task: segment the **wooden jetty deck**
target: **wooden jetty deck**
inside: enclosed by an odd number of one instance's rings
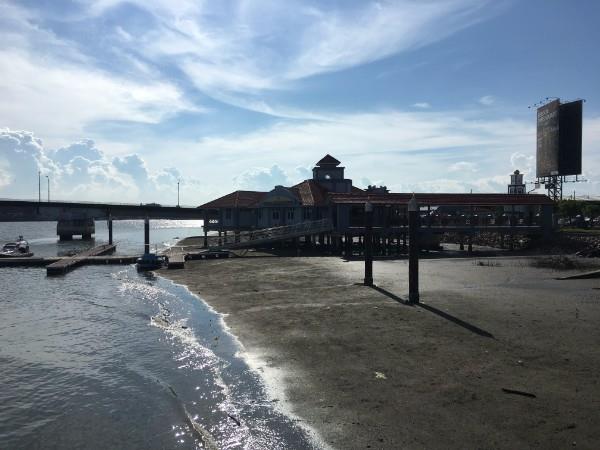
[[[168,257],[168,269],[183,269],[185,266],[185,261],[190,260],[207,259],[222,258],[226,258],[237,255],[228,250],[216,249],[206,249],[199,246],[173,246],[160,253]]]
[[[104,244],[69,257],[61,258],[60,260],[50,264],[46,268],[48,276],[64,274],[73,269],[88,262],[92,262],[92,258],[115,252],[116,245],[112,244]]]

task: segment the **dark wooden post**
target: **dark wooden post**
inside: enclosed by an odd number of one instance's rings
[[[109,212],[108,221],[108,229],[109,241],[109,245],[112,245],[113,243],[113,221],[110,213]]]
[[[149,218],[145,218],[144,223],[144,251],[145,255],[150,253],[150,235]]]
[[[372,268],[373,264],[373,238],[372,234],[373,222],[373,206],[371,202],[367,201],[365,204],[365,223],[364,250],[365,266],[364,285],[367,286],[373,286],[373,272]]]
[[[207,232],[208,234],[207,228],[209,223],[208,216],[206,212],[204,212],[203,217],[203,235],[204,233],[203,246],[204,248],[208,248],[208,239]]]
[[[419,303],[418,269],[419,249],[418,245],[419,221],[419,208],[414,194],[408,204],[409,226],[409,303]]]

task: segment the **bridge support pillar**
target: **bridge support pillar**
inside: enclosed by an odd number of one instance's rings
[[[57,221],[57,234],[61,241],[72,240],[74,235],[81,235],[83,240],[90,239],[95,232],[95,221],[91,218],[86,219],[62,219]]]
[[[108,223],[108,229],[109,245],[112,245],[113,243],[113,221],[109,216]]]
[[[208,234],[207,236],[208,231],[205,229],[204,228],[204,233],[203,246],[204,248],[208,248]]]
[[[150,233],[149,220],[147,217],[144,221],[144,251],[145,255],[150,253]]]

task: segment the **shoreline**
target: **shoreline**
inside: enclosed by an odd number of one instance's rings
[[[161,276],[184,286],[223,317],[228,331],[237,338],[245,352],[244,359],[261,375],[270,396],[269,383],[285,393],[285,415],[289,409],[305,427],[316,430],[321,442],[334,448],[419,448],[452,448],[482,446],[502,448],[529,446],[565,446],[576,440],[583,445],[600,442],[599,419],[583,419],[594,414],[596,406],[587,404],[581,395],[596,399],[600,393],[594,373],[599,373],[600,359],[590,354],[600,335],[591,324],[600,319],[600,301],[595,301],[597,280],[557,281],[552,279],[560,272],[529,267],[523,257],[501,257],[495,266],[477,266],[477,256],[470,259],[422,260],[422,307],[412,308],[395,301],[407,291],[405,260],[375,262],[375,289],[362,287],[361,261],[345,262],[336,257],[248,257],[223,260],[187,261],[185,270],[158,272]],[[537,392],[538,407],[510,397],[502,388]],[[580,385],[576,398],[565,393],[569,379]],[[470,331],[460,322],[488,332],[491,338]],[[569,365],[556,355],[557,349],[571,355]],[[564,422],[589,423],[563,430]],[[560,413],[561,408],[570,407],[578,413]],[[541,383],[539,387],[529,386],[530,379]]]
[[[250,353],[245,347],[243,343],[226,322],[227,314],[222,313],[217,310],[198,293],[191,290],[187,284],[180,283],[165,275],[165,271],[161,271],[156,273],[173,285],[178,286],[186,290],[189,295],[193,297],[207,308],[212,313],[218,317],[219,325],[224,333],[232,340],[238,349],[235,355],[244,361],[250,369],[259,379],[265,391],[266,396],[271,400],[273,409],[279,413],[287,417],[301,429],[315,448],[326,449],[330,448],[325,442],[317,429],[307,426],[302,419],[294,412],[291,404],[287,398],[285,392],[285,384],[279,381],[280,376],[277,376],[277,372],[282,373],[282,371],[268,366],[260,355]]]

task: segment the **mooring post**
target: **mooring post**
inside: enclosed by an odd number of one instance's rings
[[[418,247],[419,219],[418,215],[419,211],[418,205],[414,194],[408,204],[409,225],[409,303],[419,303],[418,270],[419,249]]]
[[[109,241],[109,245],[112,245],[113,243],[113,221],[111,216],[109,213],[108,222],[108,229]]]
[[[373,286],[373,272],[372,268],[373,264],[373,238],[372,234],[373,218],[373,205],[369,200],[365,204],[365,222],[364,249],[365,267],[364,284],[366,286]]]
[[[144,223],[144,251],[145,255],[150,253],[150,235],[149,218],[145,218]]]

